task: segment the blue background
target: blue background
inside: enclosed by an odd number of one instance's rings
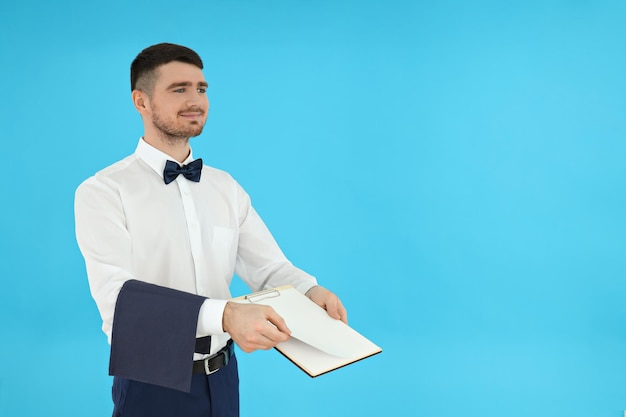
[[[243,416],[343,415],[619,417],[626,407],[626,244],[625,143],[626,125],[626,3],[619,1],[554,0],[515,2],[412,1],[207,1],[191,3],[161,1],[53,2],[5,1],[0,5],[2,152],[1,272],[0,416],[109,416],[111,411],[108,348],[73,234],[73,192],[80,182],[101,168],[133,152],[143,126],[130,101],[128,65],[143,47],[166,40],[195,48],[204,59],[212,107],[205,133],[191,142],[196,156],[231,173],[248,190],[256,207],[290,259],[343,297],[353,326],[385,349],[381,355],[312,380],[274,351],[240,354]],[[237,283],[234,294],[248,291]]]

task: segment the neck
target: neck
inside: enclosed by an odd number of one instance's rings
[[[166,136],[154,134],[150,134],[146,133],[142,138],[150,145],[171,157],[176,161],[181,163],[188,157],[190,153],[189,138],[175,137]]]

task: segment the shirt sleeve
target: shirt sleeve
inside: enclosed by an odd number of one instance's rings
[[[91,294],[95,301],[103,321],[103,331],[107,334],[110,343],[115,306],[122,284],[131,279],[139,279],[132,274],[131,245],[130,237],[126,227],[124,212],[120,197],[114,183],[102,178],[91,177],[78,187],[75,197],[75,227],[77,242],[85,260]]]
[[[239,240],[236,267],[236,273],[255,291],[287,285],[291,285],[304,294],[317,283],[315,278],[292,264],[283,253],[263,221],[252,206],[248,194],[238,185],[239,229]]]
[[[142,280],[132,274],[131,241],[126,225],[123,206],[115,182],[105,177],[91,177],[78,187],[75,197],[75,224],[77,241],[86,263],[87,273],[92,296],[95,300],[103,322],[102,328],[110,343],[116,303],[122,286],[129,280]],[[197,337],[219,334],[223,334],[222,323],[223,311],[227,300],[206,299],[201,308],[199,314],[196,332]]]
[[[225,333],[222,326],[224,309],[228,300],[206,299],[200,308],[197,329],[197,337],[202,337],[208,335],[216,335]]]

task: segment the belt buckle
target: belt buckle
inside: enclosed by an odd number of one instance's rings
[[[210,375],[218,371],[221,367],[226,366],[228,365],[229,361],[228,349],[227,351],[223,351],[219,352],[214,355],[209,357],[204,360],[204,367],[206,375]],[[214,359],[218,357],[220,356],[218,355],[223,355],[224,359],[223,360],[223,365],[216,368],[216,369],[212,370],[210,369],[209,362]]]

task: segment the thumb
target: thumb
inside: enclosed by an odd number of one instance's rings
[[[275,310],[270,308],[265,318],[272,324],[281,332],[290,335],[292,331],[288,327],[285,321]]]

